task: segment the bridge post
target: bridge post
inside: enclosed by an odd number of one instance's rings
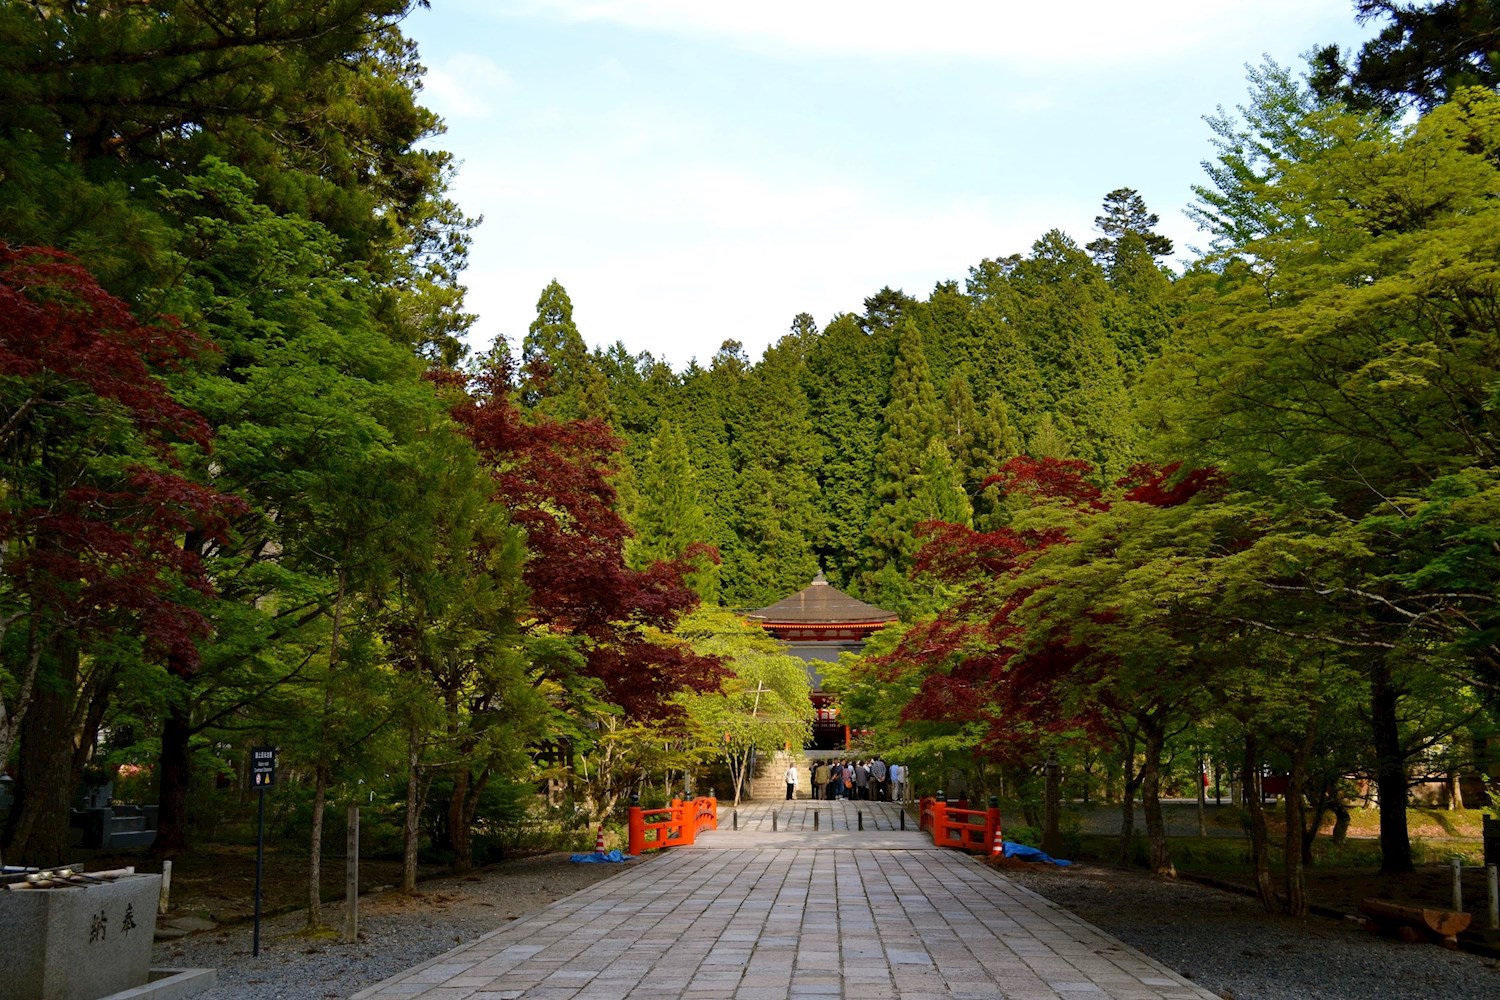
[[[628,850],[631,855],[639,856],[645,851],[645,824],[638,794],[632,792],[628,814]]]
[[[994,848],[1001,834],[1001,827],[1000,812],[997,795],[991,795],[988,800],[988,805],[986,817],[986,823],[985,842],[987,855],[992,856],[996,853]]]

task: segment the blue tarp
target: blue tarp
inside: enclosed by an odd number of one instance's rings
[[[1056,859],[1038,849],[1018,843],[1009,841],[1003,841],[1003,857],[1008,858],[1015,858],[1021,860],[1048,863],[1060,866],[1070,866],[1071,862],[1067,860]]]
[[[618,850],[612,850],[606,853],[593,852],[585,854],[575,854],[571,856],[571,861],[575,863],[604,863],[609,862],[618,863],[633,859],[633,856],[623,854]]]

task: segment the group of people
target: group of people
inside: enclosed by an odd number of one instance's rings
[[[878,757],[864,760],[821,761],[813,769],[811,785],[813,799],[852,799],[874,801],[902,801],[906,792],[907,775],[906,768],[899,764],[888,764]],[[796,764],[791,764],[786,771],[787,800],[793,800],[800,776]]]

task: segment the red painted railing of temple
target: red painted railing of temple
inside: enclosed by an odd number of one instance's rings
[[[702,797],[685,801],[675,799],[667,806],[647,809],[634,804],[629,808],[628,823],[629,853],[636,856],[648,850],[693,844],[697,834],[705,830],[717,829],[717,800],[713,797]]]
[[[920,800],[920,828],[930,831],[936,846],[984,853],[988,855],[999,855],[1002,842],[1000,814],[997,800],[991,797],[989,808],[982,810],[968,809],[966,799],[950,803],[939,797],[925,797]]]

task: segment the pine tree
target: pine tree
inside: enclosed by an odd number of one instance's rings
[[[1094,217],[1095,228],[1103,235],[1088,244],[1086,248],[1107,275],[1113,278],[1122,243],[1133,236],[1152,258],[1170,255],[1175,247],[1170,239],[1153,230],[1160,220],[1157,214],[1149,211],[1138,192],[1130,188],[1119,188],[1108,193],[1103,202],[1104,214]]]

